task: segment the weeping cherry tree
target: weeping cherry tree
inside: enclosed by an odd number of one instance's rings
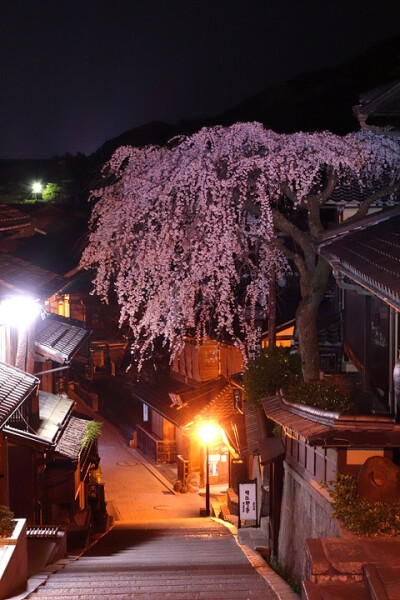
[[[321,209],[338,185],[354,181],[361,187],[377,190],[383,178],[386,186],[366,199],[359,208],[359,214],[365,214],[374,198],[394,194],[400,180],[400,147],[395,140],[365,132],[340,137],[329,132],[315,133],[279,134],[265,129],[258,123],[243,123],[227,127],[205,128],[191,136],[175,138],[165,147],[149,146],[144,148],[120,147],[104,167],[105,184],[91,194],[96,200],[91,219],[91,234],[80,264],[86,268],[96,267],[94,286],[96,293],[106,300],[111,290],[115,290],[121,310],[120,323],[129,322],[142,359],[159,336],[168,344],[172,356],[181,351],[187,330],[193,330],[200,337],[212,331],[217,334],[228,333],[244,351],[251,353],[257,345],[256,311],[268,311],[268,291],[271,274],[284,275],[289,263],[294,264],[300,275],[301,301],[296,314],[300,350],[304,379],[312,379],[319,375],[319,359],[316,317],[329,278],[330,268],[314,251],[313,243],[322,232]],[[307,227],[299,227],[296,215],[300,209],[307,217]]]

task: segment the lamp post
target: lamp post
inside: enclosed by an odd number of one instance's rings
[[[206,503],[205,516],[210,516],[210,494],[209,471],[209,444],[217,437],[218,433],[217,426],[213,423],[203,423],[199,428],[199,434],[200,438],[205,445],[206,451]]]
[[[39,182],[34,182],[32,185],[32,190],[36,201],[37,197],[37,194],[42,192],[43,187],[41,183],[41,182],[37,181]]]
[[[34,345],[33,338],[28,333],[35,320],[39,315],[41,310],[40,304],[34,298],[26,296],[11,296],[3,299],[0,303],[0,324],[9,327],[13,327],[17,329],[17,343],[16,343],[14,364],[19,369],[33,373],[34,369]]]

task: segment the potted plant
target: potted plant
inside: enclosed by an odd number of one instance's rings
[[[16,522],[14,520],[14,513],[6,506],[0,504],[0,539],[1,539],[0,543],[5,540],[11,537],[14,531],[15,526]]]

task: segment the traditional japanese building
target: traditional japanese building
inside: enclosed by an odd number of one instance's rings
[[[0,363],[0,448],[1,452],[0,469],[0,502],[10,507],[16,516],[27,518],[28,525],[59,524],[74,527],[76,515],[84,513],[90,518],[87,500],[88,474],[90,469],[98,466],[99,459],[95,440],[84,444],[87,428],[88,419],[73,415],[74,402],[64,396],[60,396],[40,391],[38,378],[5,363]]]
[[[199,424],[206,422],[212,422],[219,426],[219,436],[209,448],[210,483],[223,483],[228,485],[238,478],[234,471],[239,460],[245,454],[245,442],[244,419],[242,401],[229,382],[229,377],[236,370],[242,368],[241,353],[234,347],[210,339],[197,343],[193,340],[188,340],[182,354],[176,358],[168,377],[164,376],[158,381],[136,383],[133,388],[133,396],[143,403],[143,420],[136,428],[138,449],[149,455],[157,462],[176,462],[178,467],[178,478],[184,484],[189,476],[195,474],[204,482],[204,445],[198,434]]]
[[[88,419],[74,413],[75,402],[68,397],[71,361],[87,344],[90,333],[85,324],[48,311],[52,299],[67,282],[63,277],[8,254],[0,254],[0,361],[0,376],[2,383],[0,387],[0,404],[4,410],[4,418],[0,424],[2,455],[1,503],[9,505],[17,517],[25,517],[29,525],[63,525],[70,529],[79,528],[88,530],[90,522],[88,495],[89,475],[91,470],[97,467],[99,459],[95,440],[85,443]]]

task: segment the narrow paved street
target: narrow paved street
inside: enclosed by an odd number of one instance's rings
[[[164,479],[160,472],[159,479],[153,473],[158,471],[155,466],[151,472],[145,465],[146,461],[137,451],[128,447],[114,426],[105,420],[99,442],[99,451],[101,458],[102,479],[105,483],[105,491],[108,511],[114,518],[116,522],[132,522],[136,523],[145,522],[156,522],[173,518],[182,518],[198,516],[200,508],[204,506],[204,499],[197,494],[175,495],[171,490],[170,483],[163,484]]]
[[[174,494],[154,473],[154,468],[141,461],[138,452],[126,446],[117,430],[105,421],[99,442],[102,475],[105,485],[108,507],[115,520],[114,528],[80,558],[67,564],[64,568],[49,577],[46,583],[28,597],[43,600],[61,598],[88,600],[115,598],[119,600],[145,599],[182,600],[254,599],[271,600],[276,597],[271,591],[264,578],[253,568],[229,529],[216,520],[199,516],[199,509],[204,506],[204,499],[197,494]]]

